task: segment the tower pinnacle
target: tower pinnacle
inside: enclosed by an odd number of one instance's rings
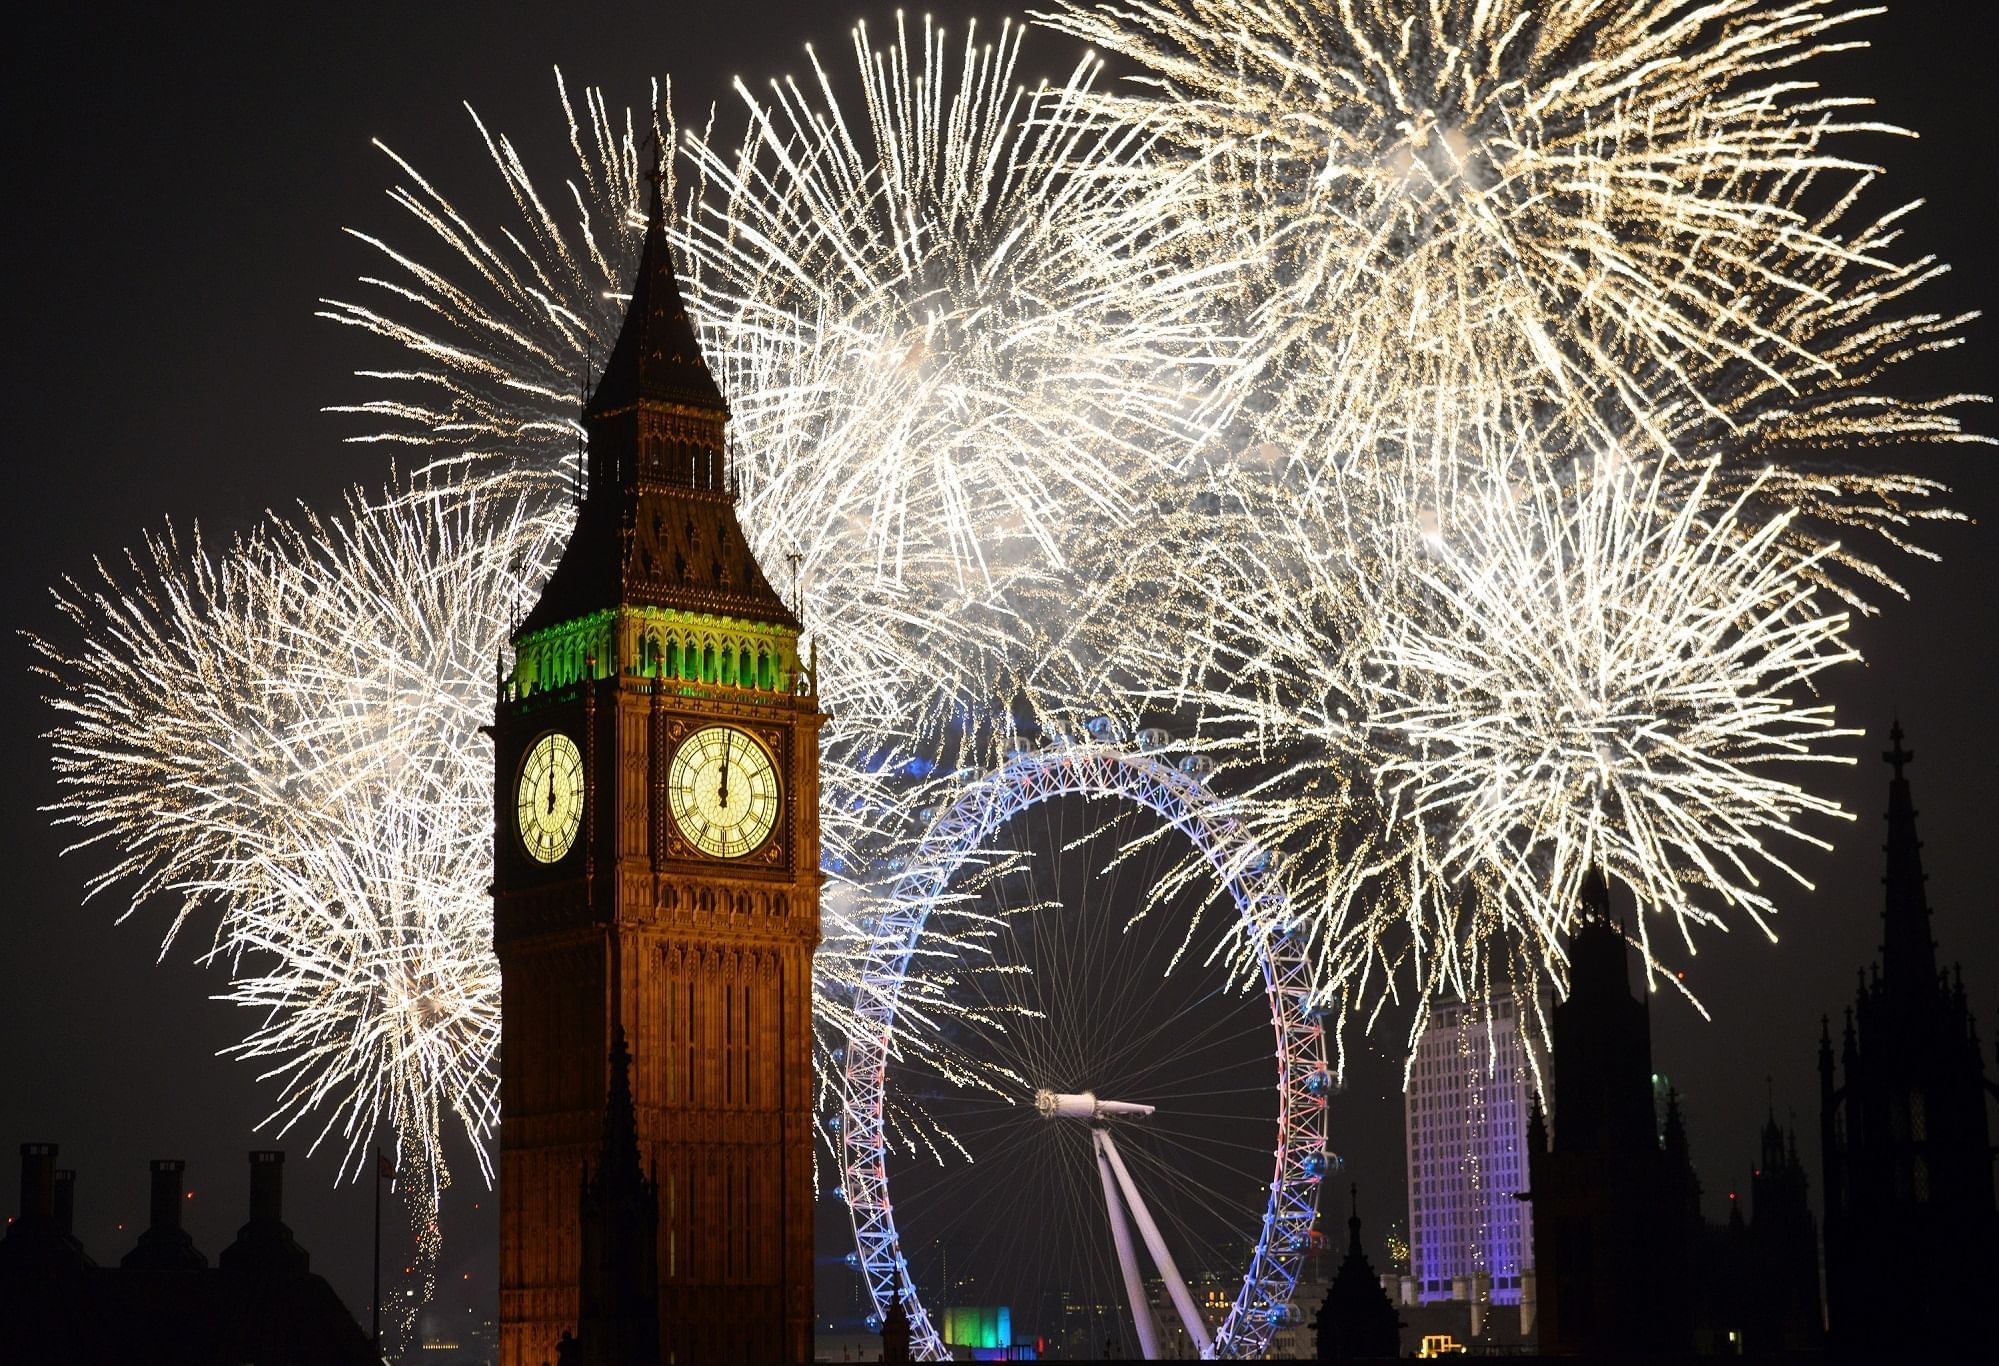
[[[515,642],[620,605],[675,610],[798,629],[795,613],[769,585],[736,518],[726,433],[729,410],[705,360],[680,284],[666,225],[668,202],[663,179],[656,182],[632,292],[617,340],[584,408],[587,485],[572,539],[541,597],[516,630]]]
[[[699,409],[726,417],[726,404],[705,362],[678,283],[675,260],[665,232],[667,204],[663,172],[655,166],[652,197],[642,253],[626,315],[617,340],[585,410],[586,420],[632,409],[641,399]]]
[[[1937,974],[1936,952],[1931,930],[1920,851],[1915,822],[1916,814],[1905,769],[1915,756],[1903,746],[1904,734],[1897,718],[1890,731],[1891,748],[1881,756],[1893,768],[1888,803],[1882,954],[1882,971],[1889,991],[1929,990]]]

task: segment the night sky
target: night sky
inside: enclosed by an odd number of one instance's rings
[[[371,392],[351,371],[383,355],[312,312],[374,262],[339,230],[348,225],[421,243],[385,195],[395,170],[369,140],[380,137],[476,214],[497,186],[461,100],[520,143],[532,173],[558,183],[568,162],[551,69],[642,106],[651,76],[671,74],[683,117],[729,95],[728,81],[803,71],[805,41],[841,63],[853,18],[888,27],[893,11],[811,0],[713,5],[426,3],[258,8],[188,20],[179,8],[28,6],[10,24],[7,64],[5,444],[11,505],[0,547],[13,628],[60,631],[46,588],[173,519],[218,539],[303,501],[327,509],[349,484],[381,485],[389,471],[384,447],[342,443],[359,428],[319,409]],[[1882,460],[1948,480],[1972,523],[1923,533],[1943,563],[1897,562],[1911,594],[1856,632],[1870,665],[1845,668],[1829,686],[1860,763],[1829,782],[1858,820],[1818,827],[1837,850],[1801,858],[1818,891],[1787,890],[1777,946],[1747,927],[1703,937],[1692,975],[1712,1023],[1670,994],[1653,998],[1655,1062],[1681,1089],[1711,1219],[1749,1174],[1770,1076],[1779,1117],[1795,1112],[1817,1190],[1815,1046],[1821,1012],[1839,1013],[1877,942],[1885,729],[1898,708],[1918,759],[1912,770],[1941,959],[1961,962],[1985,1039],[1999,1037],[1999,933],[1993,922],[1991,775],[1999,771],[1993,595],[1999,590],[1999,452],[1883,453]],[[79,1174],[77,1233],[101,1264],[124,1255],[145,1218],[148,1157],[188,1159],[195,1241],[213,1259],[246,1215],[245,1150],[274,1142],[252,1131],[276,1093],[246,1065],[214,1056],[250,1023],[238,1009],[208,1000],[226,981],[193,961],[208,941],[198,924],[157,964],[166,908],[145,908],[122,926],[115,894],[81,904],[92,856],[58,857],[65,840],[37,810],[56,795],[41,734],[50,719],[23,640],[0,640],[8,879],[0,968],[0,1203],[14,1210],[15,1143],[53,1139]],[[1923,135],[1866,149],[1891,169],[1877,206],[1923,197],[1906,240],[1955,267],[1925,302],[1939,312],[1999,307],[1993,251],[1995,94],[1988,34],[1966,30],[1962,5],[1903,3],[1863,27],[1874,47],[1817,69],[1844,91],[1878,95],[1883,116]],[[287,1218],[352,1310],[367,1317],[368,1188],[332,1188],[338,1152],[288,1135]],[[1393,1017],[1334,1112],[1335,1135],[1374,1231],[1403,1208],[1400,1105],[1390,1065],[1407,1020]],[[460,1289],[491,1303],[491,1205],[461,1150],[444,1269]],[[1989,318],[1971,325],[1968,345],[1900,378],[1915,391],[1991,390],[1999,337]],[[1065,39],[1030,37],[1025,75],[1061,75],[1074,56]],[[950,3],[932,12],[999,19],[1001,8]]]

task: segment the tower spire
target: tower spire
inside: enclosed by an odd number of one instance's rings
[[[582,1254],[579,1270],[579,1319],[569,1359],[581,1366],[657,1366],[661,1359],[657,1247],[659,1215],[657,1183],[642,1170],[630,1076],[631,1057],[622,1023],[614,1020],[609,1058],[607,1099],[597,1166],[584,1177],[579,1207]]]
[[[703,353],[680,283],[667,225],[670,203],[663,167],[656,161],[642,250],[622,325],[583,408],[582,425],[587,442],[579,517],[569,545],[535,606],[516,630],[517,640],[618,605],[678,610],[799,629],[795,615],[768,583],[736,518],[726,430],[729,411]],[[613,672],[630,663],[623,659],[601,661]]]
[[[1894,770],[1889,789],[1883,919],[1882,968],[1889,992],[1929,991],[1937,975],[1936,949],[1933,941],[1915,819],[1917,814],[1905,770],[1916,756],[1903,746],[1904,734],[1897,717],[1890,729],[1891,748],[1881,756]]]
[[[603,417],[632,408],[642,399],[685,406],[726,417],[726,404],[705,362],[678,282],[676,264],[665,230],[668,204],[660,150],[655,146],[651,199],[641,258],[623,325],[586,408],[586,417]]]

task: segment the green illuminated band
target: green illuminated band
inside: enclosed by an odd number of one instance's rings
[[[795,693],[800,671],[796,634],[787,627],[682,610],[630,606],[600,611],[524,637],[517,646],[512,685],[515,699],[566,687],[588,676],[601,679],[616,674],[681,681],[784,695]]]

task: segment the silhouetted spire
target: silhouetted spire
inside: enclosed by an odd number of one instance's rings
[[[654,166],[653,193],[641,260],[634,280],[631,300],[619,335],[585,410],[587,417],[601,417],[636,405],[641,398],[727,414],[724,400],[704,360],[677,279],[675,262],[665,231],[667,204],[662,171]]]
[[[1658,1149],[1659,1121],[1651,1088],[1649,1020],[1644,995],[1632,996],[1628,943],[1611,918],[1610,886],[1595,870],[1584,879],[1580,892],[1576,927],[1568,942],[1569,974],[1567,995],[1552,1010],[1551,1027],[1554,1056],[1552,1110],[1555,1149],[1566,1152]]]
[[[1579,887],[1576,924],[1569,942],[1569,996],[1600,994],[1629,998],[1628,943],[1613,919],[1610,886],[1601,871],[1592,867]]]
[[[631,1057],[622,1023],[613,1023],[601,1151],[595,1170],[585,1177],[580,1205],[582,1253],[579,1324],[571,1352],[579,1366],[654,1366],[661,1360],[657,1274],[658,1186],[641,1171],[635,1110],[629,1080]]]
[[[891,1304],[883,1318],[881,1328],[882,1348],[880,1360],[885,1363],[908,1363],[911,1359],[912,1327],[905,1304],[900,1294],[900,1289],[897,1285],[892,1290]]]
[[[1392,1358],[1399,1355],[1399,1322],[1395,1310],[1365,1254],[1361,1241],[1356,1185],[1349,1188],[1353,1208],[1349,1221],[1349,1247],[1321,1305],[1316,1326],[1318,1355],[1321,1362],[1356,1358]]]
[[[1584,874],[1578,893],[1579,911],[1584,918],[1608,922],[1610,918],[1610,891],[1607,879],[1599,867],[1593,866]]]
[[[1689,1149],[1683,1116],[1681,1111],[1676,1087],[1669,1086],[1663,1123],[1663,1146],[1665,1151],[1676,1158],[1685,1159],[1688,1155]]]
[[[609,1085],[597,1175],[599,1180],[619,1179],[640,1173],[635,1107],[630,1085],[631,1056],[624,1026],[614,1022],[609,1061]]]
[[[1904,735],[1897,718],[1890,731],[1891,748],[1881,756],[1892,767],[1887,818],[1885,892],[1883,916],[1882,969],[1892,992],[1926,991],[1937,975],[1936,952],[1931,930],[1915,818],[1916,814],[1905,769],[1915,756],[1903,746]]]
[[[1784,1135],[1771,1108],[1767,1114],[1766,1123],[1762,1130],[1760,1168],[1763,1172],[1774,1172],[1786,1167]]]

